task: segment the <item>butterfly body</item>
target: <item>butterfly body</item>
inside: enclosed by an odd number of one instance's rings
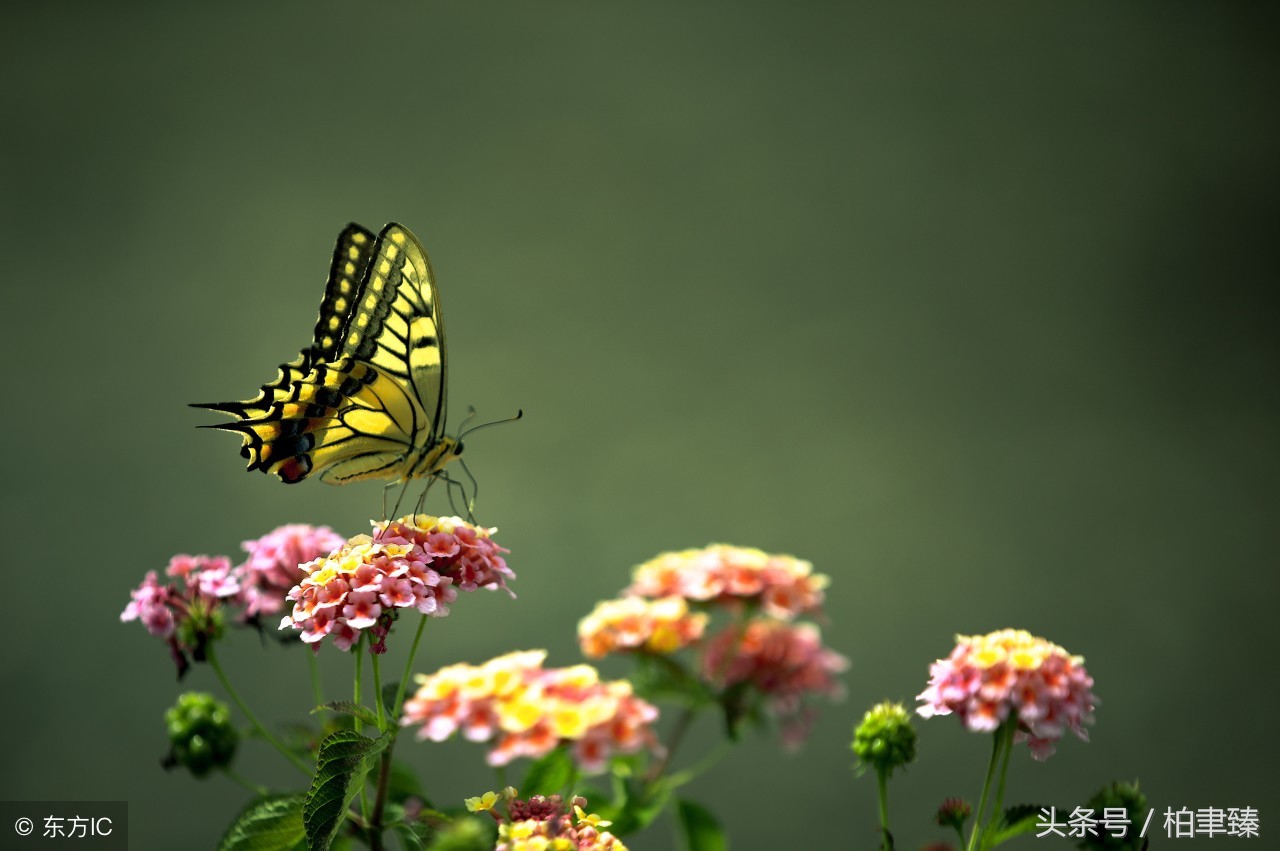
[[[447,358],[436,286],[425,250],[408,229],[392,222],[376,236],[354,223],[340,233],[312,342],[251,400],[195,405],[229,414],[236,421],[208,427],[238,432],[242,438],[241,453],[251,469],[274,474],[290,484],[313,475],[332,485],[373,478],[405,480],[436,475],[462,452],[462,442],[445,435]]]

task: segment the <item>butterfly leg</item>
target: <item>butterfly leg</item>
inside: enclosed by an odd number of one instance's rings
[[[405,478],[399,495],[396,500],[393,512],[393,517],[398,517],[400,505],[407,491],[410,480]],[[386,493],[390,488],[395,486],[399,482],[393,481],[384,488],[383,495],[383,507],[384,519],[390,519],[386,513]]]

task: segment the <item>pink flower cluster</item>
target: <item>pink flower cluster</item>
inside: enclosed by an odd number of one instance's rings
[[[786,620],[820,610],[828,577],[813,573],[809,562],[783,555],[771,555],[757,549],[713,544],[703,549],[664,553],[634,568],[632,584],[623,594],[651,597],[679,596],[695,602],[758,602],[765,614],[777,619]]]
[[[1012,716],[1018,723],[1017,741],[1027,741],[1035,759],[1044,760],[1054,752],[1053,745],[1068,729],[1086,742],[1089,738],[1083,725],[1094,723],[1093,711],[1098,702],[1092,692],[1093,680],[1085,668],[1083,657],[1070,655],[1066,650],[1026,631],[1007,629],[980,636],[957,636],[957,644],[950,656],[932,664],[929,686],[917,698],[924,703],[917,710],[922,717],[955,713],[970,731],[993,732]]]
[[[598,658],[612,652],[638,650],[661,654],[673,653],[701,638],[708,619],[706,613],[691,613],[685,600],[679,597],[667,597],[652,601],[638,597],[626,597],[620,599],[599,602],[593,612],[580,621],[578,629],[580,649],[588,658]]]
[[[283,610],[286,595],[305,575],[302,566],[342,546],[346,540],[327,526],[316,527],[305,524],[286,524],[255,540],[246,541],[241,545],[248,555],[245,562],[236,569],[242,586],[246,618],[275,614]]]
[[[847,658],[822,645],[820,630],[813,623],[792,624],[780,621],[758,619],[748,622],[745,627],[730,626],[710,640],[702,660],[702,675],[723,688],[746,682],[765,697],[774,713],[782,719],[784,726],[784,740],[792,746],[804,738],[810,717],[804,706],[806,698],[815,695],[838,697],[843,691],[835,676],[849,667]]]
[[[539,758],[563,743],[571,743],[576,761],[585,772],[602,772],[611,754],[632,753],[657,744],[650,724],[658,718],[656,708],[635,696],[628,681],[601,681],[597,670],[585,664],[566,668],[542,668],[546,651],[525,651],[503,655],[478,666],[463,664],[448,666],[431,675],[418,677],[419,689],[405,703],[402,725],[419,725],[418,738],[443,741],[459,731],[470,741],[495,743],[486,757],[490,765],[504,765],[519,757]]]
[[[295,605],[279,626],[300,630],[302,641],[315,644],[330,636],[337,647],[347,651],[367,629],[374,637],[373,652],[385,652],[384,639],[399,609],[412,608],[428,616],[445,616],[459,589],[466,590],[506,588],[506,579],[515,577],[500,554],[507,551],[496,544],[490,536],[497,530],[474,526],[459,518],[416,515],[374,525],[374,536],[357,535],[334,551],[303,566],[306,575],[286,595]]]
[[[152,635],[166,640],[180,677],[187,671],[189,653],[202,661],[205,644],[221,632],[223,607],[239,600],[241,589],[228,557],[177,555],[172,558],[165,573],[177,581],[161,584],[155,571],[148,571],[139,587],[130,592],[131,599],[120,616],[122,622],[139,620]]]
[[[193,556],[183,554],[174,556],[165,571],[167,576],[177,579],[180,583],[160,584],[155,571],[148,571],[142,584],[130,593],[132,599],[120,616],[122,623],[139,619],[151,634],[164,638],[173,636],[178,626],[190,617],[193,612],[211,613],[224,599],[233,601],[240,594],[240,586],[235,576],[229,559],[225,557]]]

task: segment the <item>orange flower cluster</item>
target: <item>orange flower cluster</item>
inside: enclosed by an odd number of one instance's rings
[[[680,597],[666,597],[651,601],[638,596],[599,602],[595,609],[579,623],[578,632],[581,651],[590,658],[599,658],[611,652],[633,650],[664,654],[676,652],[701,638],[708,619],[706,613],[691,613],[685,600]]]
[[[492,765],[504,765],[519,757],[539,758],[563,743],[571,743],[575,759],[584,772],[602,772],[610,756],[657,746],[651,724],[658,716],[657,708],[635,696],[627,681],[602,681],[594,667],[581,665],[565,668],[543,668],[545,650],[510,653],[477,666],[461,664],[446,667],[431,675],[418,677],[419,689],[404,705],[403,725],[419,725],[418,738],[441,742],[460,730],[468,740],[494,742],[486,760]]]
[[[828,577],[813,573],[811,563],[785,555],[771,555],[757,549],[713,544],[703,549],[664,553],[634,568],[632,584],[623,594],[654,598],[676,596],[698,602],[726,602],[736,600],[759,603],[765,614],[777,619],[788,620],[820,610]]]

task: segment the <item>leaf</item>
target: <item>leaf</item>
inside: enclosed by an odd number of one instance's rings
[[[354,716],[367,726],[377,726],[376,716],[372,711],[361,705],[350,701],[334,701],[322,705],[312,710],[312,714],[325,710],[329,710],[342,715]]]
[[[984,847],[993,848],[1013,838],[1036,830],[1042,817],[1042,811],[1050,808],[1036,805],[1019,805],[1005,809],[998,823],[988,827],[989,838],[985,840]]]
[[[576,768],[566,746],[561,746],[532,763],[524,778],[523,782],[518,788],[525,800],[534,795],[543,795],[547,796],[560,793],[571,783],[576,773]]]
[[[708,809],[691,801],[678,798],[676,812],[685,851],[728,851],[728,841],[723,830],[714,816]]]
[[[302,815],[309,848],[313,851],[324,851],[329,848],[345,817],[347,808],[358,792],[365,775],[392,739],[387,735],[372,740],[352,730],[342,730],[327,736],[320,744],[315,777],[304,801]]]
[[[261,797],[250,802],[230,826],[218,845],[219,851],[284,851],[297,845],[305,838],[302,818],[303,796],[298,794]]]

